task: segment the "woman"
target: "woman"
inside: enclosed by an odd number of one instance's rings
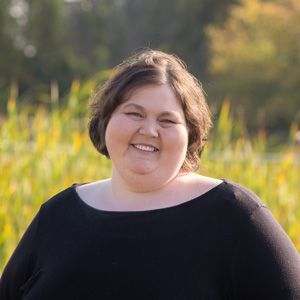
[[[254,193],[229,181],[201,176],[195,173],[211,122],[208,108],[199,83],[186,69],[183,63],[174,56],[159,51],[147,50],[132,57],[116,68],[115,74],[94,97],[89,130],[91,139],[97,150],[111,159],[113,171],[111,178],[91,183],[73,185],[44,203],[23,237],[1,276],[0,299],[144,299],[244,299],[300,299],[300,258],[294,246],[266,207]]]

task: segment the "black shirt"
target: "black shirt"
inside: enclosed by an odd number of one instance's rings
[[[3,272],[0,287],[0,300],[94,299],[185,300],[249,299],[254,300],[300,300],[300,260],[299,255],[292,243],[270,212],[257,196],[248,190],[227,180],[203,195],[172,207],[143,211],[115,212],[99,210],[88,205],[80,198],[75,189],[75,184],[51,198],[43,204],[21,240]]]

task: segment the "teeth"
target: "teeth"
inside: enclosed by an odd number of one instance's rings
[[[134,145],[133,146],[139,149],[144,151],[153,152],[157,150],[157,149],[151,146],[142,145],[138,144]]]

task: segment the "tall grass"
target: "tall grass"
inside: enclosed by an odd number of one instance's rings
[[[85,182],[98,180],[111,175],[110,161],[98,154],[89,140],[87,130],[87,117],[78,113],[78,106],[88,107],[87,102],[81,103],[78,94],[78,83],[74,83],[67,105],[62,109],[57,106],[57,101],[53,102],[52,108],[26,106],[21,109],[17,105],[16,93],[12,92],[7,105],[8,116],[0,118],[0,162],[1,166],[0,189],[0,271],[4,266],[25,230],[42,203],[54,194],[75,182]],[[289,147],[283,152],[271,157],[266,154],[266,139],[262,132],[250,142],[241,123],[235,124],[230,117],[229,106],[225,101],[219,118],[216,122],[214,133],[208,144],[203,156],[200,173],[219,178],[226,178],[244,185],[255,191],[270,208],[287,233],[300,251],[300,221],[299,156],[296,149]]]

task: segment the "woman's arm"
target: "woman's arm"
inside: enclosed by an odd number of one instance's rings
[[[258,207],[251,215],[249,221],[241,230],[241,235],[233,254],[231,273],[233,288],[234,299],[253,300],[253,299],[260,300],[270,299],[275,300],[296,300],[300,299],[300,258],[298,252],[289,238],[270,212],[266,207]]]
[[[17,300],[22,298],[22,286],[27,282],[31,275],[34,267],[35,257],[35,248],[37,243],[36,240],[38,228],[39,212],[33,220],[27,229],[4,269],[0,282],[0,300]]]

